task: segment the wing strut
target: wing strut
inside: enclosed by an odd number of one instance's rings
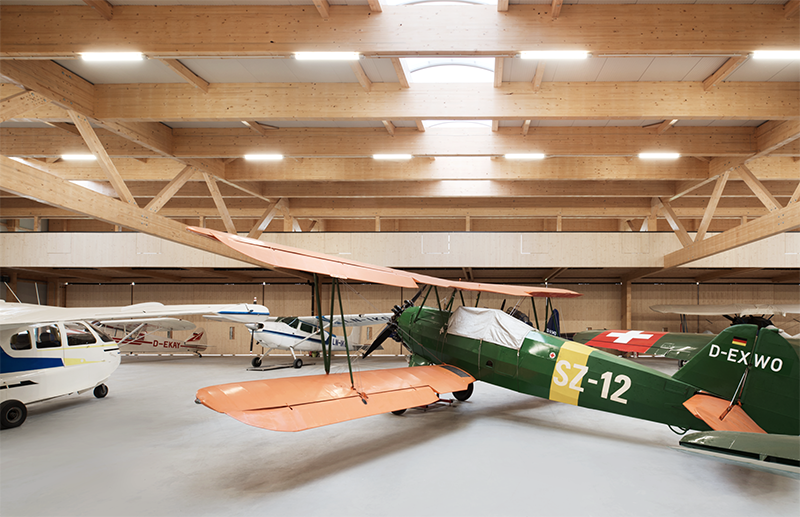
[[[322,314],[320,294],[321,293],[319,276],[315,272],[313,276],[314,286],[314,295],[321,337],[321,344],[325,373],[330,375],[330,369],[332,353],[333,333],[333,324],[335,312],[335,303],[338,297],[338,302],[345,344],[349,374],[352,388],[357,391],[355,386],[345,320],[343,308],[343,304],[340,289],[340,283],[338,278],[332,276],[331,295],[330,325],[328,335],[326,339]],[[363,398],[363,394],[359,393]]]

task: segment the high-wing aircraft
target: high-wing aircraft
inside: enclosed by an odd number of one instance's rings
[[[800,314],[800,304],[738,304],[702,305],[682,304],[684,305],[655,305],[650,307],[653,311],[666,314],[679,314],[681,318],[682,329],[686,328],[685,316],[689,315],[708,316],[722,316],[730,321],[731,325],[742,324],[754,324],[760,327],[772,326],[772,318],[776,313],[785,316],[789,314]]]
[[[104,398],[108,392],[105,382],[120,364],[119,344],[90,322],[101,321],[107,324],[113,321],[132,323],[173,316],[226,312],[243,316],[266,307],[249,305],[178,305],[166,306],[159,303],[146,303],[122,307],[67,308],[0,301],[0,428],[5,429],[20,426],[27,417],[26,405],[64,395],[92,390],[97,398]]]
[[[578,296],[569,290],[457,282],[357,262],[200,228],[189,228],[195,233],[206,235],[265,264],[284,271],[300,270],[313,273],[318,307],[319,275],[331,276],[334,296],[341,278],[412,288],[422,287],[412,299],[393,309],[395,315],[367,352],[392,335],[411,351],[410,367],[357,373],[326,375],[259,380],[207,387],[197,391],[196,402],[253,426],[280,431],[296,431],[386,412],[397,412],[437,401],[440,393],[451,393],[462,402],[470,397],[475,379],[551,400],[662,423],[682,429],[732,431],[800,435],[800,351],[775,330],[751,325],[731,326],[715,337],[672,377],[619,356],[538,331],[501,310],[473,307],[453,306],[461,290],[492,292],[515,296]],[[439,298],[439,287],[448,289],[447,297]],[[419,307],[414,305],[420,296],[424,297]],[[425,305],[430,297],[435,307]]]
[[[188,321],[174,318],[153,318],[148,320],[118,321],[97,321],[92,323],[117,342],[122,353],[177,353],[186,352],[194,354],[200,358],[208,346],[204,328],[198,328],[192,323]],[[162,338],[154,333],[169,331],[190,331],[195,330],[187,340],[177,340],[170,337]]]
[[[297,356],[297,352],[322,352],[323,341],[330,341],[332,352],[345,352],[347,348],[345,342],[345,338],[330,334],[330,318],[323,317],[323,329],[321,333],[317,316],[299,316],[277,317],[268,316],[246,324],[256,342],[265,349],[263,354],[253,358],[251,363],[254,368],[261,366],[263,360],[271,350],[278,349],[289,350],[292,355],[294,368],[302,368],[303,360]],[[356,314],[333,317],[333,327],[356,327],[383,324],[387,323],[393,316],[392,312],[383,314]],[[207,319],[222,321],[232,321],[223,314],[205,315]]]

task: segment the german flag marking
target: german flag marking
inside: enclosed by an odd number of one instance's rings
[[[747,344],[747,340],[742,338],[734,337],[732,340],[732,344],[735,345],[742,346],[746,346]]]

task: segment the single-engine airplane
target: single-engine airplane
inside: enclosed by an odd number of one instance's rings
[[[146,303],[121,307],[101,307],[67,308],[0,301],[0,429],[19,427],[26,420],[28,404],[74,393],[83,393],[92,389],[97,398],[104,398],[108,392],[105,382],[120,364],[119,344],[90,322],[101,321],[107,324],[113,321],[146,322],[160,318],[184,315],[226,312],[246,314],[263,307],[242,305],[178,305],[166,306],[159,303]]]
[[[464,306],[452,307],[460,290],[492,292],[515,296],[572,297],[579,293],[557,289],[451,281],[353,261],[200,228],[188,230],[205,235],[276,269],[314,273],[317,304],[319,308],[319,274],[332,277],[334,297],[341,278],[419,289],[413,298],[394,308],[395,315],[365,355],[390,336],[399,339],[411,352],[410,367],[360,372],[356,383],[352,370],[348,373],[241,382],[203,388],[197,392],[196,402],[253,426],[280,431],[296,431],[381,413],[396,412],[438,401],[440,393],[451,393],[462,402],[470,397],[475,379],[547,399],[699,431],[719,430],[800,435],[800,351],[774,330],[750,325],[731,326],[715,337],[681,369],[671,376],[621,357],[539,331],[500,310]],[[453,289],[442,304],[438,292],[439,288]],[[429,296],[437,307],[424,306]],[[419,297],[425,295],[420,306],[413,306]]]
[[[202,353],[208,348],[207,337],[203,328],[198,328],[192,323],[188,321],[174,318],[155,318],[145,321],[138,320],[130,321],[115,321],[91,322],[97,327],[116,341],[120,348],[121,353],[137,354],[142,353],[175,353],[188,352],[202,358]],[[191,331],[195,330],[190,337],[185,340],[177,340],[170,337],[162,338],[154,334],[158,332],[173,331]]]
[[[656,312],[666,314],[680,314],[682,331],[686,329],[686,315],[709,316],[722,316],[730,321],[730,325],[745,324],[753,324],[763,328],[772,325],[772,317],[777,314],[784,316],[788,314],[800,314],[800,304],[740,304],[702,305],[685,304],[681,305],[654,305],[649,308]]]
[[[303,359],[297,356],[297,352],[321,352],[324,341],[330,340],[332,352],[343,352],[347,350],[344,337],[330,335],[330,318],[323,317],[324,330],[322,339],[317,316],[298,316],[278,317],[269,316],[261,318],[256,318],[246,323],[246,327],[251,331],[251,336],[264,350],[263,354],[253,358],[251,363],[254,368],[260,367],[264,358],[274,349],[288,350],[292,355],[294,368],[301,368],[303,364]],[[333,327],[343,327],[342,318],[346,327],[356,327],[383,324],[387,323],[393,316],[392,312],[383,314],[355,314],[333,317]],[[233,321],[224,314],[205,315],[206,319],[221,321]],[[354,334],[349,337],[352,340]]]

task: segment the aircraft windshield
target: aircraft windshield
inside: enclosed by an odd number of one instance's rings
[[[521,321],[499,310],[480,308],[475,308],[460,306],[453,312],[448,323],[447,333],[489,342],[513,349],[520,349],[525,338],[533,329]]]

